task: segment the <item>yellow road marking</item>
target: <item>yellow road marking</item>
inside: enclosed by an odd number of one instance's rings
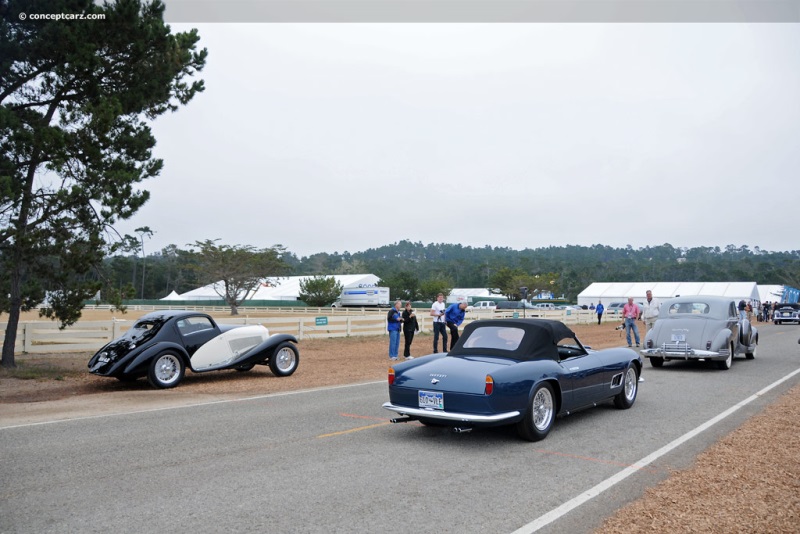
[[[342,431],[325,434],[317,436],[317,438],[321,438],[332,437],[351,433],[370,429],[387,425],[391,424],[390,420],[381,423],[360,427]]]

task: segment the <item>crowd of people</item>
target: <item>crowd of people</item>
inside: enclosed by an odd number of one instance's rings
[[[463,323],[467,306],[467,302],[458,302],[447,306],[444,301],[444,295],[440,292],[431,307],[430,314],[433,324],[433,353],[438,353],[440,337],[442,352],[448,352],[448,337],[450,351],[459,339],[459,327]],[[402,301],[397,300],[387,316],[387,329],[389,333],[389,360],[399,360],[400,333],[402,330],[405,342],[403,356],[407,359],[413,359],[410,351],[414,336],[420,329],[419,323],[410,301],[405,303],[405,308],[401,312]],[[646,290],[646,301],[640,307],[630,296],[622,311],[622,323],[619,328],[625,330],[627,346],[632,348],[634,341],[636,347],[641,347],[641,338],[637,322],[643,322],[645,336],[652,328],[659,315],[660,302],[652,294],[652,290]],[[759,321],[771,321],[778,302],[766,302],[754,309],[752,303],[741,299],[738,305],[740,318],[752,321],[754,316]],[[605,309],[601,300],[596,306],[592,303],[589,309],[594,310],[600,326]]]
[[[444,295],[439,293],[436,300],[431,307],[430,313],[433,323],[433,353],[439,353],[439,339],[442,339],[442,352],[448,352],[448,336],[450,341],[449,347],[451,351],[459,338],[459,328],[464,320],[467,306],[467,302],[459,302],[447,306],[444,302]],[[399,360],[399,351],[400,331],[402,330],[405,342],[403,357],[408,360],[415,358],[411,354],[411,347],[415,333],[420,330],[419,323],[410,301],[406,302],[405,309],[401,312],[402,301],[397,299],[387,315],[387,329],[389,333],[389,360]]]

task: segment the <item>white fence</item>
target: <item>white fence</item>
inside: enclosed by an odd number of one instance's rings
[[[229,312],[228,308],[197,307],[191,309],[215,315],[217,321],[224,324],[262,324],[273,333],[284,333],[293,335],[300,339],[305,339],[386,335],[386,309],[372,310],[368,309],[292,308],[268,308],[269,316],[249,317],[249,313],[255,313],[251,307],[246,309],[248,315],[219,317],[221,313]],[[60,331],[57,323],[50,321],[20,322],[17,332],[15,352],[30,353],[46,353],[94,351],[121,335],[135,323],[135,319],[127,320],[80,321]],[[499,312],[485,311],[468,313],[465,322],[480,319],[522,317],[535,317],[559,320],[567,324],[585,324],[596,322],[597,318],[593,311],[564,310],[527,312],[507,310]],[[418,316],[421,333],[431,332],[431,317],[426,314],[427,310],[421,310]],[[0,344],[5,336],[7,323],[0,323]],[[353,310],[360,311],[358,315],[353,314]],[[302,310],[302,315],[296,310]]]

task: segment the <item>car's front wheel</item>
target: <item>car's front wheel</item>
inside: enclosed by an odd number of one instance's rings
[[[664,359],[660,357],[651,357],[649,358],[651,365],[655,368],[660,368],[662,367],[664,363]]]
[[[755,358],[757,351],[757,346],[754,346],[752,350],[752,351],[747,352],[745,353],[746,359],[751,360]]]
[[[627,409],[633,406],[638,392],[638,374],[635,365],[631,364],[627,369],[623,381],[623,388],[621,392],[614,397],[614,403],[617,408],[622,409]]]
[[[166,352],[158,356],[151,361],[148,374],[148,380],[152,386],[159,388],[171,388],[177,386],[183,378],[185,371],[185,364],[180,356],[171,352]]]
[[[529,441],[538,441],[544,439],[550,431],[554,423],[556,412],[556,406],[554,393],[551,385],[547,383],[541,383],[535,390],[530,401],[528,409],[523,419],[517,425],[517,431],[520,437]]]
[[[294,373],[298,366],[299,362],[299,351],[293,343],[286,341],[278,345],[275,350],[269,361],[269,367],[273,374],[277,376],[288,376]]]

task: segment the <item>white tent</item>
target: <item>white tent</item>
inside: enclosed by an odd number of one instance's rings
[[[301,276],[281,277],[263,279],[256,291],[249,296],[247,300],[298,300],[300,292],[300,282],[314,277],[305,275]],[[218,300],[222,297],[215,290],[216,287],[220,293],[224,293],[224,284],[220,281],[179,295],[180,300]],[[330,275],[345,288],[366,287],[376,287],[379,281],[377,276],[370,274],[357,274],[353,275]]]
[[[159,300],[166,301],[173,301],[182,300],[180,296],[177,292],[173,290],[170,294]]]
[[[613,302],[626,302],[628,297],[633,297],[638,303],[646,299],[646,291],[651,289],[653,296],[661,300],[678,296],[695,295],[708,295],[728,297],[737,301],[742,299],[756,302],[760,300],[756,282],[638,282],[636,283],[593,283],[581,292],[578,296],[578,305],[596,304],[601,300],[606,306]]]
[[[758,285],[759,299],[762,302],[782,302],[784,293],[784,285]]]

